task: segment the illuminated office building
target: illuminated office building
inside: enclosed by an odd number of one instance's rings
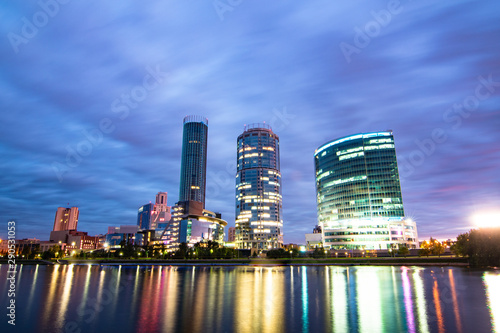
[[[208,119],[200,116],[186,116],[183,122],[183,136],[179,201],[172,207],[171,218],[166,224],[159,220],[158,225],[166,225],[159,238],[169,252],[176,251],[181,243],[186,243],[189,247],[199,242],[214,241],[222,244],[224,240],[224,229],[227,224],[221,217],[221,213],[216,213],[205,209],[206,170],[207,156]]]
[[[412,248],[418,247],[418,241],[416,225],[412,220],[405,218],[393,133],[389,131],[351,135],[329,142],[318,148],[314,154],[316,181],[318,223],[321,228],[324,248],[341,249],[355,249],[364,250],[397,248],[402,245]]]
[[[151,229],[151,224],[153,212],[153,204],[149,203],[140,207],[138,210],[137,225],[138,226],[140,230],[147,230]]]
[[[55,217],[54,225],[53,227],[53,231],[73,230],[77,230],[78,219],[79,215],[79,211],[77,207],[66,208],[62,207],[58,207]]]
[[[190,247],[199,242],[215,241],[222,245],[224,241],[224,230],[228,223],[221,218],[221,214],[204,209],[201,202],[193,201],[185,201],[176,203],[172,210],[172,218],[168,226],[165,230],[161,237],[163,242],[166,246],[168,251],[176,251],[181,243],[185,243]]]
[[[237,163],[236,186],[236,246],[241,249],[249,249],[264,250],[282,247],[283,243],[283,232],[281,182],[279,146],[279,137],[273,133],[271,127],[265,124],[246,125],[244,132],[237,138]]]
[[[186,116],[183,121],[183,137],[181,163],[181,171],[180,182],[179,201],[194,201],[201,202],[204,208],[205,202],[207,151],[208,119],[201,116]]]

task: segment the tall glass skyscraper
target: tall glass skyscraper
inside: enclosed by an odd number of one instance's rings
[[[326,248],[343,249],[385,249],[396,248],[402,245],[412,248],[418,247],[417,231],[415,223],[405,217],[393,135],[391,131],[351,135],[326,143],[316,150],[314,156],[315,161],[318,223],[322,230],[323,243]]]
[[[236,186],[236,246],[241,249],[249,249],[264,250],[282,247],[283,243],[283,232],[281,182],[279,146],[279,137],[273,133],[271,127],[265,124],[246,125],[244,132],[237,138],[237,163]]]
[[[180,186],[179,201],[193,201],[202,202],[204,208],[205,202],[206,178],[207,150],[208,120],[201,116],[185,116],[183,123],[183,141],[182,148],[181,171]]]

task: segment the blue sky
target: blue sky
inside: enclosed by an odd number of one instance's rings
[[[395,138],[406,214],[417,221],[420,238],[448,238],[470,229],[472,214],[500,208],[500,5],[499,1],[341,1],[266,2],[227,0],[155,1],[144,3],[129,1],[41,1],[6,1],[1,5],[0,90],[2,117],[0,136],[0,220],[4,222],[0,237],[6,238],[8,220],[17,220],[17,238],[34,237],[48,240],[56,209],[67,205],[80,207],[79,229],[94,234],[105,233],[108,226],[135,224],[138,207],[153,200],[158,191],[168,191],[170,205],[178,199],[183,116],[195,113],[209,118],[207,208],[221,212],[230,225],[234,225],[236,139],[245,124],[266,121],[280,137],[285,242],[304,243],[304,235],[316,225],[316,213],[313,150],[329,140],[356,133],[393,129]]]

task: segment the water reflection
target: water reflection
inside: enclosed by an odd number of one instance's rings
[[[356,269],[355,273],[356,283],[356,297],[358,305],[358,314],[359,328],[361,332],[379,332],[383,331],[383,311],[381,301],[381,291],[378,273],[378,268],[366,267]]]
[[[497,273],[485,272],[483,276],[483,280],[486,287],[486,291],[488,306],[491,318],[491,322],[494,332],[500,332],[500,274]]]
[[[415,332],[415,328],[413,308],[413,297],[412,297],[410,281],[408,275],[408,268],[403,266],[402,271],[402,280],[404,297],[404,301],[406,313],[406,318],[409,332]]]
[[[458,268],[305,266],[299,267],[215,267],[119,266],[113,267],[57,265],[52,267],[42,266],[25,266],[19,279],[18,310],[26,319],[19,323],[21,331],[65,331],[65,327],[75,327],[83,331],[162,332],[305,332],[320,331],[353,332],[401,331],[410,332],[459,332],[500,330],[500,275],[498,271],[480,272]],[[1,267],[0,278],[4,278],[6,270]]]
[[[302,286],[302,328],[303,332],[307,332],[309,331],[309,327],[308,300],[309,294],[308,296],[307,274],[307,268],[306,266],[302,266],[301,276]]]
[[[429,331],[427,310],[425,293],[422,275],[425,270],[420,268],[415,268],[412,275],[414,291],[416,308],[417,316],[416,320],[418,321],[419,331],[423,333],[428,333]]]

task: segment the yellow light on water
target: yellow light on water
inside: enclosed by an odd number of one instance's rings
[[[475,225],[476,226],[480,228],[487,228],[500,227],[500,212],[496,211],[498,212],[491,212],[479,213],[473,216],[472,219]]]

